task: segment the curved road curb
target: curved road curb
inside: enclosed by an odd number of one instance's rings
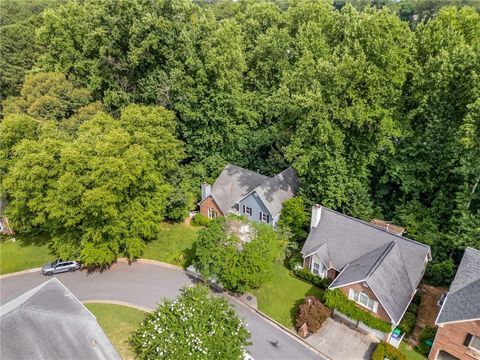
[[[41,269],[39,266],[38,268],[34,268],[20,271],[11,273],[7,273],[7,274],[0,275],[0,279],[11,277],[28,273],[31,273],[41,271]]]
[[[153,312],[153,309],[152,309],[134,304],[128,302],[113,300],[86,300],[81,302],[84,304],[107,304],[118,305],[127,307],[143,311],[149,313]]]

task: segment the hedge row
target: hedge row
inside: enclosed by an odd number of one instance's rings
[[[368,312],[359,308],[354,301],[348,299],[339,289],[334,289],[336,290],[326,292],[324,296],[325,300],[325,304],[332,309],[336,309],[340,312],[344,314],[353,320],[360,321],[369,327],[387,333],[391,332],[391,324],[384,321],[374,316]]]
[[[331,282],[331,280],[327,278],[321,278],[312,273],[309,270],[302,268],[298,269],[292,270],[294,276],[301,279],[306,281],[323,289],[327,289]]]
[[[372,356],[371,360],[385,360],[383,359],[387,358],[390,360],[407,360],[407,359],[406,355],[401,352],[397,349],[391,345],[384,342],[380,342],[377,346],[376,349],[372,355]]]

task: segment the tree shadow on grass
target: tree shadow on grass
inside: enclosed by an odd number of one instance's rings
[[[51,239],[51,237],[48,233],[44,232],[34,232],[30,233],[26,233],[18,234],[13,236],[20,247],[35,246],[41,246],[48,245]]]

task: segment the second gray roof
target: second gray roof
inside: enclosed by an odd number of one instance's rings
[[[332,289],[361,281],[366,281],[390,316],[393,322],[398,324],[415,291],[422,277],[426,258],[430,259],[430,247],[388,232],[363,221],[342,214],[322,206],[320,220],[318,226],[312,229],[302,249],[302,255],[307,256],[317,252],[320,248],[328,250],[329,260],[328,266],[342,272],[331,285]]]
[[[441,309],[436,322],[436,324],[469,320],[480,320],[480,251],[469,247],[466,249],[456,274],[443,305]]]
[[[283,202],[293,197],[298,189],[300,184],[297,176],[294,170],[290,167],[272,178],[228,163],[222,171],[214,183],[211,188],[211,195],[219,207],[222,211],[224,215],[231,211],[236,211],[234,207],[239,201],[252,192],[256,192],[261,200],[272,216],[277,216],[281,211]]]

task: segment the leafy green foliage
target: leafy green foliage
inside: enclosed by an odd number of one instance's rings
[[[350,300],[338,289],[334,289],[326,292],[324,296],[325,300],[325,304],[331,309],[336,309],[350,318],[354,320],[361,321],[366,325],[370,327],[381,331],[387,333],[391,331],[391,324],[388,323],[374,316],[368,312],[359,308],[354,301]]]
[[[155,169],[162,172],[169,186],[164,217],[179,221],[195,206],[200,180],[213,175],[228,161],[272,175],[292,164],[303,181],[301,195],[307,207],[316,202],[368,221],[374,214],[407,227],[408,236],[431,246],[434,259],[439,263],[452,259],[457,262],[466,246],[480,247],[480,109],[478,75],[480,71],[479,41],[480,37],[478,5],[461,1],[437,3],[431,0],[375,1],[325,1],[269,1],[222,2],[211,5],[179,0],[153,1],[89,0],[54,6],[58,1],[41,1],[40,6],[9,0],[2,20],[13,24],[0,28],[2,96],[17,95],[25,72],[52,71],[56,73],[29,74],[18,97],[4,100],[4,114],[29,114],[37,120],[55,120],[61,123],[60,143],[72,141],[63,135],[75,138],[79,128],[99,111],[111,111],[116,116],[128,103],[156,106],[156,110],[131,109],[131,118],[157,116],[160,106],[168,108],[176,137],[184,141],[185,151],[172,150],[181,167],[159,143],[153,144],[140,133],[134,141],[155,155]],[[299,206],[287,204],[285,218],[296,241],[303,238]],[[51,171],[40,171],[34,176],[55,177],[55,160]],[[157,132],[155,126],[144,124],[148,132]],[[41,19],[36,13],[49,6]],[[45,222],[44,213],[34,221]],[[286,252],[296,251],[290,242]],[[45,159],[49,155],[37,149]]]
[[[295,197],[284,202],[278,225],[281,227],[285,226],[289,228],[292,233],[294,240],[298,242],[305,240],[308,234],[306,230],[308,227],[309,219],[309,215],[305,210],[305,205],[303,199],[299,197]]]
[[[304,303],[299,305],[296,320],[296,326],[298,330],[303,324],[307,324],[308,331],[311,333],[314,333],[319,330],[322,325],[330,315],[330,310],[317,298],[313,296],[309,296],[305,298]]]
[[[55,72],[47,73],[30,74],[26,76],[19,97],[8,97],[3,103],[3,109],[5,114],[24,113],[39,119],[58,120],[64,119],[69,117],[75,113],[75,111],[88,104],[91,100],[90,92],[84,88],[76,88],[72,82],[68,81],[62,73]]]
[[[455,275],[455,265],[451,259],[449,259],[439,262],[434,262],[428,265],[426,272],[426,277],[431,284],[440,286],[449,284],[453,279]]]
[[[327,289],[331,282],[331,280],[327,278],[321,278],[312,273],[309,270],[302,268],[298,269],[291,270],[296,277],[306,281],[312,284],[317,286],[322,289]]]
[[[421,332],[419,338],[419,343],[416,347],[415,345],[415,350],[426,357],[428,357],[432,345],[436,334],[437,328],[433,326],[426,326]]]
[[[8,209],[11,221],[19,231],[46,230],[52,234],[52,245],[59,257],[78,258],[87,266],[105,266],[111,264],[121,252],[131,259],[139,257],[143,253],[144,240],[154,238],[165,215],[167,200],[173,188],[168,182],[183,155],[182,144],[174,137],[175,123],[172,113],[162,109],[133,105],[123,110],[119,119],[115,119],[105,113],[99,112],[83,123],[74,135],[64,132],[58,123],[44,120],[37,126],[27,115],[10,115],[2,125],[7,130],[6,157],[6,174],[2,179],[2,189],[10,200]]]
[[[224,298],[211,296],[206,287],[199,285],[184,289],[175,301],[167,300],[163,301],[153,313],[148,315],[134,334],[132,338],[133,347],[138,357],[142,359],[166,359],[175,358],[179,359],[216,360],[239,360],[243,359],[244,349],[248,344],[249,333],[245,328],[241,320]]]
[[[226,288],[232,291],[242,293],[252,288],[256,288],[270,279],[273,272],[274,260],[278,258],[281,253],[281,244],[276,232],[271,226],[257,223],[250,223],[242,218],[231,217],[214,219],[208,227],[200,232],[196,246],[194,265],[205,278],[212,278],[217,280]],[[240,240],[241,233],[248,228],[250,232],[250,240]]]
[[[20,22],[33,15],[39,14],[44,10],[48,8],[55,8],[65,1],[63,0],[37,0],[33,1],[15,0],[7,0],[0,2],[0,12],[2,15],[0,19],[0,26],[12,24]]]
[[[386,358],[390,359],[391,360],[407,360],[407,359],[406,355],[402,353],[402,352],[391,345],[386,343],[382,341],[377,346],[373,354],[371,359],[374,360],[382,360]]]
[[[416,322],[416,314],[412,312],[407,311],[404,315],[398,327],[401,331],[407,335],[411,334],[415,326]]]
[[[210,223],[211,221],[212,220],[199,213],[195,215],[192,220],[192,224],[199,226],[208,226]]]

